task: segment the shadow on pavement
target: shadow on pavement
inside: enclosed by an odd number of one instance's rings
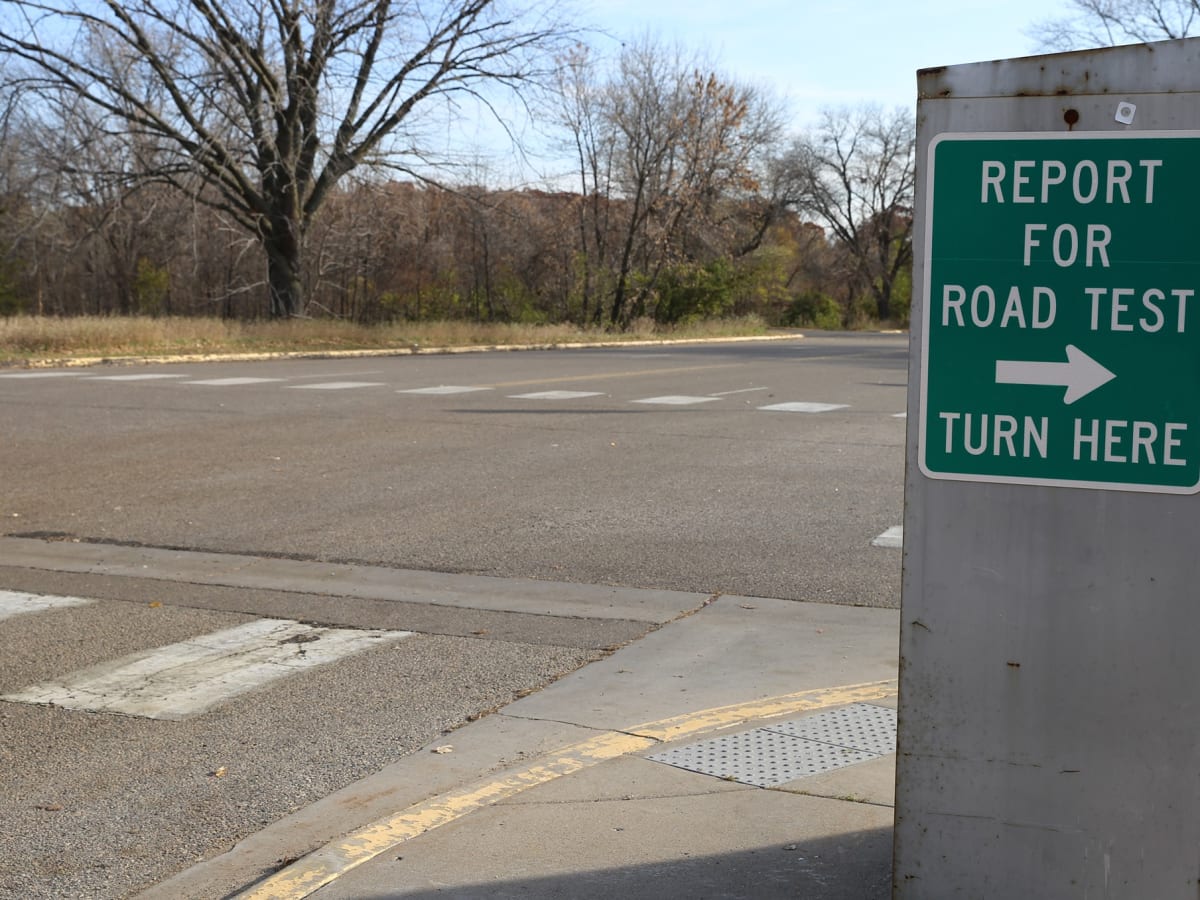
[[[397,884],[396,888],[354,894],[363,900],[419,900],[451,897],[466,900],[505,900],[509,898],[570,898],[574,900],[661,900],[665,898],[720,900],[885,900],[890,897],[892,828],[884,828],[801,843],[765,846],[756,850],[541,877],[476,884],[458,884],[436,887],[400,887],[405,880],[416,881],[406,869],[403,858],[390,863]]]

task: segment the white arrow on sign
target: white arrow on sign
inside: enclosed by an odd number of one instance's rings
[[[1115,378],[1115,374],[1073,345],[1066,345],[1067,362],[1007,361],[997,360],[995,380],[997,384],[1056,386],[1065,387],[1064,404],[1071,404]]]

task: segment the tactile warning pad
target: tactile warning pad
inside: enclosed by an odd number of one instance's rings
[[[761,787],[772,787],[800,778],[819,774],[891,753],[895,747],[895,711],[870,704],[854,704],[844,708],[666,750],[646,757],[652,760],[690,771]]]
[[[861,703],[786,722],[764,726],[765,730],[788,735],[861,750],[878,755],[883,755],[895,752],[897,719],[896,710],[867,703]]]

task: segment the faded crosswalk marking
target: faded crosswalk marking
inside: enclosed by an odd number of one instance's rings
[[[94,602],[88,599],[70,596],[62,596],[42,595],[8,591],[0,591],[0,620],[23,614],[38,612],[51,609],[86,605]]]
[[[397,393],[431,395],[448,395],[490,390],[491,388],[470,386],[441,385],[440,386],[412,389],[408,389],[398,390]]]
[[[688,405],[712,402],[719,398],[713,397],[708,397],[677,395],[667,395],[631,401],[640,404],[665,405]]]
[[[340,382],[329,382],[299,385],[288,385],[288,389],[307,390],[341,390],[380,386],[385,386],[380,382],[338,381]]]
[[[827,412],[847,408],[847,404],[796,401],[798,402],[787,402],[758,407],[759,411],[776,411],[787,412],[818,413]]]
[[[514,395],[510,395],[509,399],[552,400],[560,400],[579,399],[598,396],[602,396],[601,392],[557,390],[551,390],[547,391]]]
[[[219,378],[198,380],[183,382],[183,384],[192,385],[217,386],[239,386],[243,385],[279,382],[285,380],[278,378],[246,377],[228,377],[226,378]]]
[[[165,380],[190,377],[181,373],[170,374],[164,373],[142,373],[138,374],[111,375],[97,376],[87,376],[82,380],[92,380],[122,382]]]
[[[301,670],[326,664],[351,654],[410,636],[412,632],[320,628],[289,620],[263,619],[158,648],[144,651],[75,672],[58,681],[47,682],[0,697],[4,700],[159,719],[176,720],[192,716],[228,699]]]

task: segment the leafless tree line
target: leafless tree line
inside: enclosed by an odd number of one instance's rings
[[[1193,35],[1200,24],[1200,0],[1069,0],[1065,14],[1049,18],[1034,25],[1032,32],[1048,49],[1070,50],[1101,46],[1179,39]]]
[[[644,315],[667,321],[754,311],[776,321],[802,316],[846,319],[857,308],[885,318],[905,314],[912,199],[913,133],[909,114],[865,108],[829,114],[808,136],[790,135],[781,108],[762,92],[720,74],[710,60],[647,38],[629,44],[612,60],[596,60],[567,25],[558,4],[536,0],[521,8],[500,0],[88,0],[8,0],[0,17],[0,312],[345,316],[359,320],[448,316],[493,320],[572,321],[618,327]],[[428,116],[491,107],[514,90],[574,161],[572,180],[540,191],[440,180],[420,138]]]

